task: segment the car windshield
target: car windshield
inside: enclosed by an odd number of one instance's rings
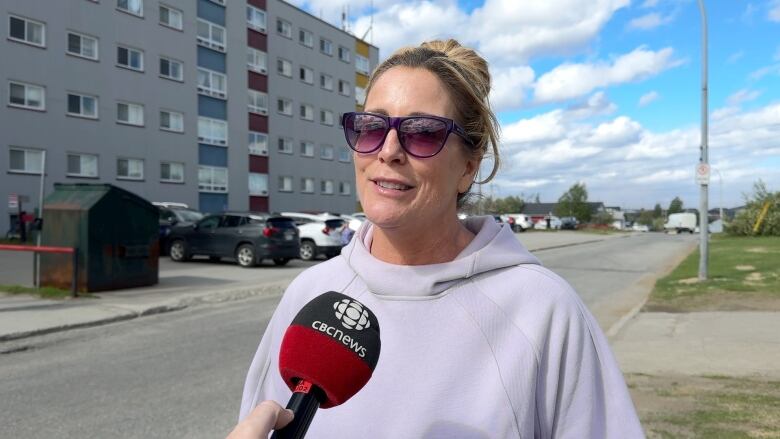
[[[296,228],[295,223],[292,219],[288,218],[271,218],[267,221],[270,226],[282,229],[285,228]]]
[[[173,210],[180,221],[189,222],[196,222],[205,216],[201,213],[196,211],[190,210],[177,209]]]
[[[338,219],[333,219],[329,220],[325,221],[326,226],[330,229],[337,229],[343,226],[344,224],[344,220]]]

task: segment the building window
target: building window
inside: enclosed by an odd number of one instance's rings
[[[277,71],[280,75],[292,78],[292,63],[288,60],[281,58],[277,58]]]
[[[247,5],[247,24],[250,28],[266,34],[266,11]]]
[[[302,178],[301,179],[301,192],[304,193],[314,193],[314,179],[309,177],[304,177]]]
[[[320,190],[322,194],[332,195],[333,193],[334,188],[334,184],[332,180],[322,180],[321,183],[321,190]]]
[[[166,110],[160,110],[160,129],[165,131],[180,132],[178,133],[184,132],[183,119],[183,115],[182,113]]]
[[[247,58],[247,64],[249,69],[262,74],[267,74],[267,53],[250,47],[248,47]]]
[[[366,97],[366,89],[362,87],[356,86],[355,89],[355,94],[356,104],[359,105],[364,105]]]
[[[117,9],[121,10],[140,17],[143,17],[143,0],[117,0]]]
[[[98,104],[97,97],[94,96],[82,95],[74,93],[67,93],[67,115],[76,116],[94,119],[98,119]]]
[[[313,157],[314,155],[314,143],[309,141],[302,141],[300,145],[301,149],[301,155],[305,157]]]
[[[223,6],[227,5],[226,4],[226,0],[208,0],[211,1],[213,3]]]
[[[300,110],[299,108],[300,117],[304,120],[313,121],[314,119],[313,112],[314,114],[314,108],[312,105],[306,104],[300,104]]]
[[[333,46],[331,41],[327,39],[324,38],[320,38],[320,51],[325,54],[331,56],[333,55]]]
[[[197,42],[201,45],[221,52],[225,52],[225,36],[226,32],[224,27],[218,25],[202,19],[197,19]]]
[[[268,97],[267,93],[249,89],[248,92],[248,110],[253,113],[264,115],[268,115]]]
[[[333,90],[333,77],[329,75],[322,73],[320,75],[320,87],[326,90],[331,91]]]
[[[21,173],[41,174],[43,166],[43,155],[41,150],[21,148],[9,148],[9,171]]]
[[[339,93],[342,95],[346,96],[350,96],[351,94],[351,86],[349,82],[343,80],[339,80]]]
[[[67,156],[67,164],[66,175],[72,177],[81,177],[94,178],[98,177],[98,156],[93,154],[68,153]]]
[[[117,102],[117,122],[119,123],[137,126],[144,126],[144,109],[143,105],[124,102]]]
[[[340,60],[346,62],[350,62],[351,58],[351,54],[350,50],[342,46],[338,46],[338,55]]]
[[[98,41],[96,38],[81,34],[69,31],[67,34],[68,40],[67,49],[67,53],[73,55],[93,60],[98,60]]]
[[[320,123],[324,125],[332,126],[334,124],[333,113],[331,110],[321,110],[320,113]]]
[[[221,167],[203,166],[199,166],[198,171],[198,188],[200,192],[223,193],[228,193],[228,172],[227,168]]]
[[[281,18],[277,18],[276,23],[277,33],[287,38],[292,38],[292,27],[291,23]]]
[[[339,194],[342,195],[350,195],[351,193],[351,186],[350,182],[339,182]]]
[[[299,79],[305,83],[312,85],[314,84],[314,70],[308,67],[301,66],[299,70]]]
[[[262,173],[253,173],[249,172],[249,195],[258,196],[268,196],[268,174]]]
[[[288,154],[293,154],[293,139],[284,137],[279,137],[277,142],[278,152]]]
[[[117,65],[126,68],[138,71],[144,71],[143,55],[142,51],[123,46],[117,46]]]
[[[339,160],[340,162],[349,163],[351,160],[351,150],[344,146],[339,149]]]
[[[198,141],[201,143],[223,146],[227,146],[227,130],[228,126],[227,121],[203,117],[198,117]]]
[[[321,159],[329,160],[333,160],[334,158],[334,147],[331,145],[322,145],[320,149],[321,155]]]
[[[279,176],[278,183],[279,181],[279,191],[282,192],[292,192],[292,188],[293,178],[290,176]]]
[[[178,81],[183,81],[183,63],[172,59],[161,56],[159,65],[161,77]]]
[[[369,59],[356,53],[356,68],[357,72],[367,75],[371,74],[370,73]]]
[[[184,181],[184,164],[176,162],[160,162],[160,181],[164,182],[183,183]]]
[[[309,48],[313,48],[314,46],[313,38],[313,33],[307,30],[303,29],[299,29],[299,43]]]
[[[43,23],[28,19],[14,16],[9,16],[9,38],[12,40],[29,44],[41,47],[45,47],[45,26]]]
[[[199,67],[198,70],[198,93],[222,99],[227,99],[226,90],[226,84],[227,80],[225,75],[221,73]]]
[[[290,99],[282,98],[277,98],[277,111],[282,114],[292,116],[293,112],[292,107],[292,102]]]
[[[119,158],[117,161],[117,178],[121,179],[142,180],[144,177],[144,161],[140,159]]]
[[[9,84],[9,99],[8,103],[10,106],[41,111],[45,110],[45,89],[40,86],[24,83],[11,81]]]
[[[250,131],[248,137],[248,144],[249,154],[263,156],[268,156],[268,135],[265,133]]]
[[[183,13],[179,10],[166,5],[159,5],[159,20],[160,24],[174,29],[181,30],[183,29]]]

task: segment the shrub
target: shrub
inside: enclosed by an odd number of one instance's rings
[[[754,183],[752,196],[745,195],[746,204],[745,208],[736,215],[733,221],[729,222],[726,226],[726,230],[728,234],[746,236],[750,235],[773,236],[780,236],[780,192],[769,192],[766,187],[763,181],[759,180],[758,182]],[[769,203],[769,208],[757,232],[753,232],[754,226],[758,220],[762,210],[767,203]]]

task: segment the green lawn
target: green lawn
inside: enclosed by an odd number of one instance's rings
[[[45,287],[38,289],[16,285],[0,285],[0,293],[17,294],[28,294],[38,296],[47,299],[59,299],[66,298],[71,296],[71,291],[50,287]],[[79,297],[89,296],[85,293],[79,293]]]
[[[670,275],[658,280],[645,309],[651,311],[731,310],[739,309],[780,310],[780,237],[736,237],[724,235],[717,235],[712,237],[709,248],[709,279],[703,282],[698,281],[699,248],[687,258]]]

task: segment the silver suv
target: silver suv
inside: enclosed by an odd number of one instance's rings
[[[341,236],[342,229],[346,223],[343,218],[330,214],[314,214],[291,212],[282,212],[281,215],[294,220],[298,228],[300,236],[300,259],[309,261],[320,255],[324,255],[328,259],[338,255],[342,249]]]

